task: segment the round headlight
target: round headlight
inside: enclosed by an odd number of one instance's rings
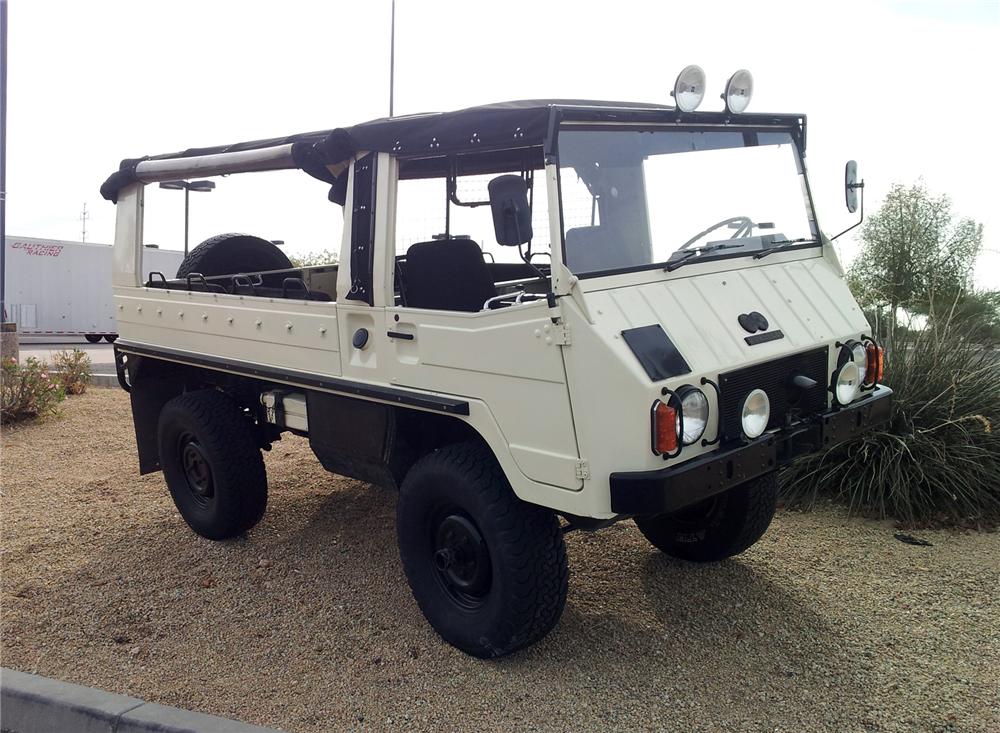
[[[691,385],[686,385],[678,389],[676,393],[680,400],[682,410],[678,415],[676,426],[678,435],[681,435],[680,415],[683,415],[683,430],[682,441],[684,445],[689,445],[700,439],[706,429],[709,413],[709,405],[705,394],[699,389]]]
[[[864,344],[858,342],[851,345],[851,358],[858,367],[859,377],[859,383],[865,383],[868,366],[868,352]]]
[[[846,405],[850,403],[858,396],[860,389],[859,369],[857,364],[852,360],[844,363],[837,372],[836,379],[834,386],[834,394],[837,402],[841,405]]]
[[[734,73],[727,82],[723,96],[728,112],[737,114],[742,113],[748,106],[753,93],[753,79],[749,71],[742,69]]]
[[[705,73],[698,65],[689,65],[682,70],[676,79],[672,95],[678,110],[685,113],[693,112],[702,102],[705,92]]]
[[[748,394],[743,403],[741,420],[743,433],[749,438],[757,438],[766,430],[770,414],[769,399],[767,393],[760,389],[754,389]]]

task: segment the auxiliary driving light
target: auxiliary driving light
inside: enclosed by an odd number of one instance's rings
[[[857,364],[852,360],[847,361],[838,369],[834,386],[834,396],[839,405],[848,405],[858,396],[861,384],[860,375],[860,371]]]
[[[728,112],[738,114],[744,112],[750,102],[753,91],[753,79],[751,73],[744,68],[734,73],[727,82],[723,96]]]
[[[703,391],[691,385],[684,385],[675,391],[680,400],[681,410],[678,414],[675,428],[684,445],[689,445],[701,438],[707,425],[709,414],[709,406],[707,398]],[[683,429],[680,423],[683,414]]]
[[[767,393],[758,388],[753,390],[748,394],[743,403],[741,419],[742,429],[746,437],[753,439],[759,437],[765,430],[769,421],[770,413],[770,405]]]
[[[678,110],[685,113],[693,112],[703,100],[705,92],[705,74],[701,67],[694,65],[688,65],[677,76],[671,96],[673,96]]]

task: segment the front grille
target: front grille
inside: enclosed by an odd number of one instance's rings
[[[742,435],[741,418],[743,401],[751,391],[758,388],[766,392],[770,402],[770,415],[768,429],[784,425],[789,411],[794,411],[793,417],[800,418],[826,410],[829,378],[828,372],[828,348],[824,347],[722,374],[719,376],[721,435],[724,441],[738,440]],[[818,385],[804,392],[791,384],[791,379],[797,374],[802,374],[816,381]]]

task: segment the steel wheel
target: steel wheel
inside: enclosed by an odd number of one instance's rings
[[[464,609],[474,609],[482,605],[491,587],[492,575],[488,548],[479,530],[471,519],[459,510],[452,508],[441,514],[434,530],[432,547],[436,577],[444,590],[458,606]]]
[[[193,497],[198,504],[205,506],[214,498],[214,482],[211,468],[204,450],[192,433],[184,432],[178,440],[179,459],[184,472],[188,487]]]

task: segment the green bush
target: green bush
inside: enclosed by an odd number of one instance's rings
[[[53,354],[53,368],[57,373],[56,377],[64,389],[66,394],[73,395],[83,394],[90,383],[92,378],[92,359],[83,351],[75,348],[71,351],[64,350]]]
[[[57,404],[65,398],[65,392],[58,380],[51,376],[47,365],[34,358],[27,359],[25,365],[20,365],[12,358],[2,360],[2,383],[0,383],[0,422],[9,423],[25,418],[41,416],[55,412]]]
[[[942,318],[930,317],[924,330],[895,329],[887,346],[885,382],[895,390],[892,418],[888,424],[830,449],[794,462],[780,476],[785,505],[808,508],[822,495],[847,503],[852,510],[898,519],[907,524],[951,524],[994,527],[1000,520],[1000,354],[979,342],[980,320],[957,316],[954,309]]]

